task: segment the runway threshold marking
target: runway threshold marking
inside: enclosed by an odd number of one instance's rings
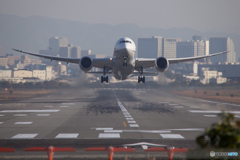
[[[0,122],[0,124],[3,124],[5,122]]]
[[[77,138],[79,134],[77,133],[62,133],[58,134],[55,138]]]
[[[100,133],[98,138],[120,138],[120,134],[118,133]]]
[[[209,113],[214,113],[212,114],[216,113],[214,114],[221,113],[222,113],[222,111],[210,111],[196,110],[188,110],[189,112],[194,113],[206,113],[204,114]],[[226,113],[240,114],[240,111],[223,111]]]
[[[35,134],[18,134],[12,137],[13,139],[17,138],[15,139],[30,139],[35,137],[39,134],[33,133]]]
[[[126,128],[126,123],[124,121],[123,123]]]
[[[184,139],[184,137],[179,134],[161,134],[159,135],[163,137],[161,138],[168,139]]]
[[[3,110],[1,111],[0,112],[1,113],[24,113],[27,112],[25,113],[34,112],[58,112],[61,110]]]

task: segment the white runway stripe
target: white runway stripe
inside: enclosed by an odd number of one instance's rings
[[[204,114],[209,113],[211,113],[215,114],[222,113],[222,111],[209,111],[195,110],[188,110],[189,112],[196,113],[206,113]],[[240,111],[225,111],[223,112],[227,113],[240,114]]]
[[[104,130],[104,133],[122,133],[122,130]]]
[[[37,116],[50,116],[50,114],[37,114]]]
[[[16,115],[12,115],[15,116],[27,116],[27,114],[14,114]]]
[[[98,138],[120,138],[120,134],[118,133],[100,133]]]
[[[11,138],[22,139],[27,139],[36,137],[38,134],[18,134],[14,136]]]
[[[0,122],[0,124],[3,124],[5,122]]]
[[[58,112],[61,110],[2,110],[4,111],[0,111],[0,113],[22,113],[27,112],[25,113],[34,112]]]
[[[77,133],[62,133],[58,134],[55,138],[77,138],[79,134]]]
[[[0,116],[4,116],[5,115],[0,115]]]
[[[217,117],[217,115],[203,115],[206,117]]]
[[[133,120],[133,118],[126,118],[126,120]]]
[[[129,124],[130,127],[139,127],[139,125],[137,124]]]
[[[134,121],[128,121],[128,123],[137,123]]]
[[[161,134],[159,135],[163,137],[161,138],[168,139],[184,139],[184,137],[179,134]]]
[[[205,131],[205,129],[203,128],[185,128],[183,129],[168,129],[166,130],[179,131]]]
[[[16,124],[32,124],[32,122],[15,122],[17,123],[13,123]]]

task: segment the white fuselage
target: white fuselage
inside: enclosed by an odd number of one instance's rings
[[[124,80],[130,77],[131,74],[133,73],[135,65],[135,58],[134,58],[136,51],[136,47],[135,43],[129,38],[125,37],[120,39],[116,42],[114,49],[113,58],[113,63],[112,72],[115,78],[119,80]]]

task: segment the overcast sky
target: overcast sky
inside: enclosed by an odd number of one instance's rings
[[[177,27],[182,28],[186,27],[199,30],[200,31],[205,31],[222,28],[240,26],[239,15],[240,17],[240,0],[163,0],[0,0],[0,13],[5,14],[16,15],[26,17],[35,15],[60,19],[66,19],[91,23],[93,24],[100,23],[105,23],[113,25],[124,23],[130,23],[138,25],[140,27],[163,28],[168,28]]]

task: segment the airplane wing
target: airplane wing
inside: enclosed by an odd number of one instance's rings
[[[63,61],[63,62],[79,64],[79,61],[82,59],[80,58],[76,58],[60,57],[46,55],[35,53],[28,52],[16,49],[11,48],[15,51],[22,53],[28,54],[30,55],[39,57],[48,59],[52,60]],[[105,67],[112,68],[112,58],[95,58],[91,59],[93,60],[93,67],[95,67],[103,69]]]
[[[230,51],[226,51],[222,52],[208,55],[200,56],[193,57],[179,58],[171,58],[167,59],[169,62],[169,64],[179,63],[181,62],[194,61],[199,59],[206,58],[222,54],[229,52]],[[143,58],[137,58],[135,62],[135,68],[139,68],[141,67],[146,68],[150,68],[155,66],[155,61],[156,59],[149,58],[151,59]]]

